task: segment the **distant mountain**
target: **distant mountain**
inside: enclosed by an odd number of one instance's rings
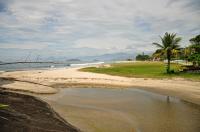
[[[82,61],[79,59],[67,59],[69,60],[65,60],[68,61],[72,62],[75,61]]]
[[[137,56],[133,53],[114,53],[112,54],[106,54],[94,56],[82,56],[74,58],[68,58],[64,56],[62,57],[51,56],[47,58],[42,59],[42,60],[47,61],[62,62],[73,62],[88,61],[93,61],[91,62],[98,61],[117,61],[131,59],[135,59],[135,56]]]
[[[62,57],[58,56],[60,57],[56,56],[49,56],[51,57],[44,58],[41,60],[47,61],[60,62],[64,62],[68,60],[68,58],[64,57]]]
[[[135,54],[125,53],[115,53],[113,54],[107,54],[96,56],[91,56],[79,57],[81,60],[92,61],[96,60],[101,61],[111,61],[124,60],[131,59],[135,59]]]

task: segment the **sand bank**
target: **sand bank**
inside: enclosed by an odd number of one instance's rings
[[[121,88],[128,88],[132,87],[139,88],[155,92],[166,95],[173,96],[180,98],[193,103],[200,104],[200,82],[191,81],[178,78],[176,79],[165,79],[161,80],[157,79],[132,78],[122,77],[95,73],[83,72],[79,71],[80,68],[60,68],[62,69],[41,70],[23,71],[7,72],[0,74],[0,77],[8,78],[13,78],[10,83],[9,79],[5,83],[5,79],[1,79],[0,83],[0,87],[6,89],[15,90],[19,90],[37,93],[44,93],[48,94],[55,93],[59,90],[56,88],[77,87],[90,87]]]
[[[34,97],[26,95],[16,93],[8,92],[4,92],[0,91],[0,102],[4,104],[7,104],[8,106],[0,109],[0,131],[3,132],[9,132],[14,131],[16,132],[23,131],[34,132],[32,131],[43,132],[60,132],[58,131],[67,132],[80,132],[80,130],[76,128],[67,122],[62,118],[46,103]]]

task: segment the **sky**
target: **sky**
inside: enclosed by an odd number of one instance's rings
[[[29,55],[33,57],[40,56],[41,58],[56,57],[77,58],[81,56],[92,56],[106,54],[120,53],[120,52],[137,54],[142,52],[149,53],[153,52],[155,49],[151,42],[159,42],[159,35],[163,36],[165,32],[175,33],[183,38],[181,44],[182,48],[183,47],[189,44],[189,39],[199,34],[200,34],[200,0],[117,0],[0,0],[0,60],[4,61],[23,60]]]

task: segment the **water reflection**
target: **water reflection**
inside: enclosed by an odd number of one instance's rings
[[[53,106],[55,110],[61,114],[64,118],[83,130],[88,131],[104,131],[115,132],[120,131],[127,132],[135,130],[135,131],[148,132],[199,132],[200,128],[200,106],[183,101],[172,97],[159,95],[153,93],[135,89],[123,89],[125,90],[115,89],[78,88],[76,89],[64,89],[59,93],[55,95],[47,96],[41,96]]]

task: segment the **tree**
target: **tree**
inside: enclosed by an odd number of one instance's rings
[[[164,60],[163,55],[163,54],[160,49],[157,49],[152,55],[154,62],[155,60],[158,61],[163,61]]]
[[[191,44],[200,45],[200,34],[195,37],[190,39]]]
[[[150,56],[149,55],[145,55],[143,52],[143,54],[139,54],[136,56],[136,60],[141,61],[143,61],[150,60]]]
[[[191,56],[191,48],[189,47],[185,47],[183,50],[183,55],[185,60],[188,61],[189,59],[190,54]]]
[[[191,45],[189,46],[191,50],[191,53],[189,57],[187,58],[191,61],[192,61],[194,66],[200,66],[200,35],[197,35],[197,36],[191,39],[190,40]]]
[[[153,43],[153,45],[157,46],[159,49],[158,48],[157,53],[159,50],[159,54],[164,55],[164,56],[167,60],[167,70],[166,68],[167,73],[170,73],[170,64],[171,58],[173,54],[176,50],[180,50],[180,46],[179,43],[181,40],[181,38],[176,36],[176,34],[174,33],[171,34],[166,32],[164,36],[163,37],[159,37],[161,38],[161,42],[163,42],[161,44],[157,43]]]

